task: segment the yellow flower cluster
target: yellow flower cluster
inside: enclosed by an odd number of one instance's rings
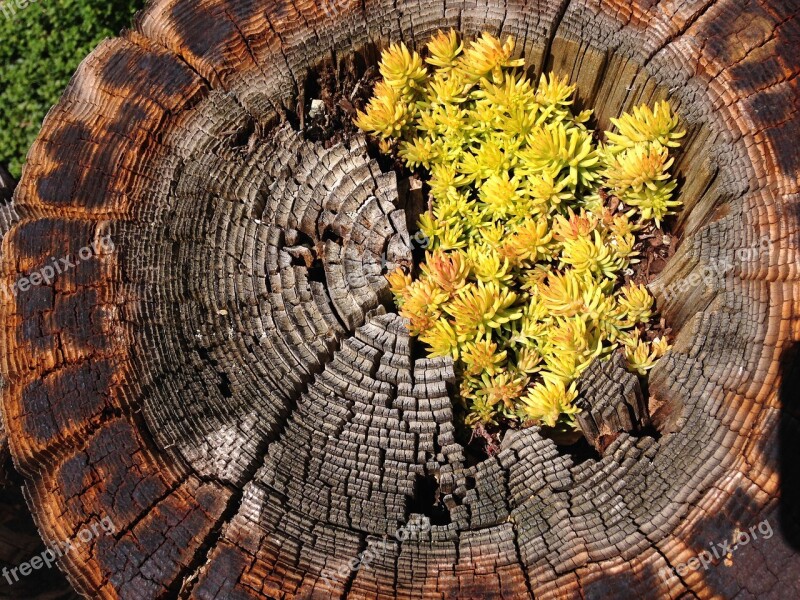
[[[644,375],[669,348],[665,339],[647,343],[640,335],[654,315],[654,299],[643,285],[621,284],[626,270],[638,258],[636,233],[653,221],[657,224],[680,203],[672,198],[676,186],[669,173],[673,160],[669,154],[683,134],[667,103],[638,108],[614,121],[617,132],[606,134],[606,145],[599,143],[587,125],[592,111],[572,112],[574,86],[551,74],[534,85],[522,72],[523,61],[514,58],[514,39],[503,41],[487,34],[465,46],[455,32],[439,33],[428,43],[425,60],[402,44],[391,45],[381,56],[381,80],[366,111],[358,115],[357,126],[379,138],[386,152],[396,152],[410,169],[425,169],[431,196],[431,207],[418,222],[430,245],[418,278],[399,270],[388,276],[401,315],[407,319],[410,332],[428,345],[430,356],[452,356],[461,374],[460,394],[468,409],[468,425],[495,425],[500,421],[534,421],[552,427],[574,427],[576,379],[592,360],[624,347],[630,368]],[[609,197],[617,197],[621,209],[612,211]]]
[[[677,116],[673,115],[667,101],[661,101],[652,109],[646,106],[635,107],[632,114],[625,114],[619,119],[611,119],[619,133],[606,132],[607,145],[603,148],[605,168],[603,175],[606,187],[627,205],[638,208],[642,220],[654,220],[658,226],[666,215],[674,214],[673,209],[681,205],[673,196],[677,183],[668,172],[674,161],[669,155],[669,150],[680,146],[678,140],[685,135],[685,131],[676,131],[678,124]]]

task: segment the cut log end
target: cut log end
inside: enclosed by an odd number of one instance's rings
[[[57,562],[75,589],[91,598],[492,598],[759,597],[790,589],[798,554],[776,529],[787,458],[800,427],[777,394],[784,370],[778,361],[798,334],[798,179],[798,7],[790,2],[480,2],[275,2],[154,0],[122,37],[104,42],[82,63],[59,104],[48,114],[11,203],[0,206],[4,234],[0,283],[7,287],[57,265],[61,272],[0,301],[4,419],[9,445],[37,525],[47,544],[87,538]],[[618,362],[594,365],[583,381],[581,426],[602,456],[573,456],[531,428],[507,434],[495,455],[472,465],[454,434],[451,362],[421,357],[391,306],[385,270],[412,262],[408,223],[425,207],[417,188],[384,171],[361,136],[322,139],[331,106],[322,87],[326,78],[354,90],[385,44],[402,39],[419,47],[437,28],[513,35],[532,70],[571,74],[582,107],[594,107],[598,130],[631,106],[668,98],[689,129],[676,163],[685,208],[675,224],[677,252],[655,282],[661,312],[676,335],[674,348],[650,373],[648,405]],[[682,566],[703,550],[769,519],[777,533],[690,572]],[[114,535],[85,535],[105,516],[116,526]],[[342,64],[355,64],[360,77],[351,77]],[[647,435],[650,422],[662,435]]]

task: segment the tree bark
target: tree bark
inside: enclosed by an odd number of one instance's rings
[[[35,521],[46,543],[76,542],[57,563],[76,590],[90,598],[762,598],[800,597],[796,519],[798,418],[795,344],[798,340],[798,173],[800,169],[800,8],[791,0],[539,1],[155,0],[119,38],[105,41],[82,63],[31,150],[13,205],[20,218],[4,236],[1,277],[7,287],[51,265],[63,272],[2,301],[3,413],[10,449]],[[676,225],[680,248],[654,286],[663,315],[676,334],[675,347],[650,374],[649,407],[657,435],[620,434],[600,456],[585,460],[563,453],[535,427],[506,435],[498,454],[472,466],[454,436],[451,362],[423,358],[392,309],[382,267],[411,260],[410,241],[395,174],[382,171],[361,138],[329,145],[310,141],[298,130],[314,94],[313,84],[325,62],[371,64],[389,41],[419,42],[451,26],[471,36],[485,30],[515,37],[533,72],[553,69],[579,84],[580,105],[596,108],[598,127],[635,104],[668,97],[690,130],[677,164],[686,206]],[[682,564],[748,530],[752,539],[698,569],[682,569]],[[111,536],[96,527],[104,517],[116,526]],[[755,536],[765,521],[776,534]]]

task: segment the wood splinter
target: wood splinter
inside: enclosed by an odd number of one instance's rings
[[[650,424],[650,417],[638,377],[626,370],[624,357],[619,353],[615,353],[608,361],[594,360],[577,381],[579,395],[577,403],[582,410],[577,416],[577,421],[588,442],[602,454],[617,438],[621,432],[637,433]]]

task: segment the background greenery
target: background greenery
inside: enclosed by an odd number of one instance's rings
[[[17,9],[14,0],[0,0],[0,5],[8,1],[18,12],[10,19],[0,10],[0,164],[5,164],[13,175],[18,178],[28,150],[34,139],[48,110],[56,103],[80,62],[104,38],[116,36],[122,28],[130,26],[133,15],[144,5],[144,0],[38,0],[22,9]]]

